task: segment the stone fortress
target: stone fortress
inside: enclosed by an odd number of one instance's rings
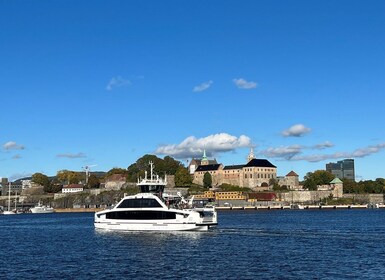
[[[327,185],[318,186],[316,191],[305,190],[300,184],[298,175],[293,171],[289,172],[286,176],[277,177],[277,167],[271,163],[266,159],[258,159],[254,157],[253,149],[250,149],[246,164],[240,165],[223,166],[215,160],[208,160],[205,150],[201,160],[197,159],[192,159],[188,167],[189,172],[193,177],[193,183],[203,185],[203,178],[206,171],[212,176],[212,185],[214,189],[222,184],[229,184],[249,188],[256,192],[267,192],[272,191],[271,179],[276,180],[280,186],[287,186],[288,192],[280,192],[275,195],[275,200],[290,203],[318,203],[323,199],[332,197],[336,199],[343,197],[343,183],[340,179],[336,178]],[[242,192],[232,194],[235,199],[243,196]],[[216,197],[220,196],[226,194],[217,194]]]
[[[193,175],[193,183],[203,185],[203,178],[205,173],[208,172],[212,178],[212,185],[215,187],[224,184],[228,184],[255,189],[260,191],[265,190],[269,190],[269,180],[277,178],[277,167],[272,164],[266,159],[256,159],[252,149],[251,149],[247,159],[247,163],[243,165],[236,165],[224,166],[216,162],[216,160],[208,160],[205,150],[202,160],[192,159],[188,167],[191,175]]]

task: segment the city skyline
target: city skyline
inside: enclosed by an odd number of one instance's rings
[[[143,155],[172,156],[183,163],[202,156],[203,151],[225,165],[244,164],[251,146],[257,158],[266,158],[277,167],[277,175],[282,176],[293,170],[302,178],[308,172],[325,168],[326,163],[351,158],[355,161],[356,180],[372,180],[385,176],[385,132],[383,128],[382,104],[385,100],[385,34],[384,1],[258,1],[95,1],[91,4],[80,1],[0,1],[0,32],[3,42],[0,46],[2,111],[0,119],[0,176],[13,180],[40,172],[50,176],[63,169],[81,171],[84,166],[93,165],[92,171],[107,171],[115,167],[126,168]]]

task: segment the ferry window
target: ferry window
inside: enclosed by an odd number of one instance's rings
[[[158,207],[162,207],[159,203],[159,202],[154,199],[142,198],[143,199],[138,198],[140,199],[127,199],[122,202],[122,204],[121,202],[117,208],[147,208]]]
[[[175,219],[176,217],[176,213],[174,212],[160,211],[114,211],[116,212],[111,212],[106,214],[106,218],[109,219],[121,219],[140,220],[152,220],[171,219]]]

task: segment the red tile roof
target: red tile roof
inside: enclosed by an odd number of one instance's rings
[[[85,187],[81,184],[71,184],[64,186],[64,188],[81,188]]]
[[[298,173],[297,175],[294,171],[289,172],[286,176],[294,176],[298,177]]]

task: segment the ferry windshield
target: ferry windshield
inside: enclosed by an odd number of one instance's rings
[[[164,191],[164,185],[141,185],[140,188],[141,188],[141,192],[144,193],[160,193]]]
[[[136,199],[126,199],[121,202],[117,207],[118,208],[147,208],[158,207],[162,207],[157,200],[153,199],[145,198],[138,198]]]

